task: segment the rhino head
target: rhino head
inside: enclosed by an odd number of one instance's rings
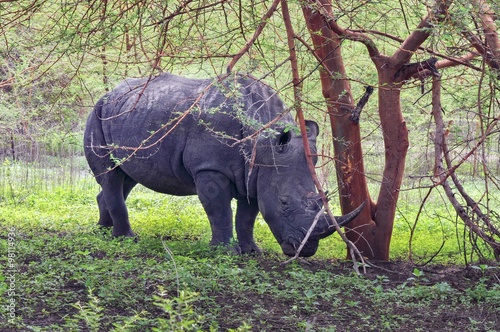
[[[257,143],[255,163],[257,171],[256,178],[256,188],[259,210],[285,254],[293,257],[322,207],[322,200],[317,192],[307,164],[301,135],[293,130],[281,130],[278,135],[271,138],[263,139]],[[327,215],[323,213],[305,245],[300,252],[300,256],[306,257],[314,255],[319,245],[319,240],[335,233],[335,227]],[[318,125],[312,121],[306,121],[309,142],[312,153],[316,151],[316,138],[319,132]],[[363,208],[363,204],[352,212],[343,216],[335,217],[338,224],[344,226],[356,217]],[[317,157],[313,157],[313,163],[317,163]]]

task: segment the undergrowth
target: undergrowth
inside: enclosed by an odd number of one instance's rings
[[[263,256],[232,256],[223,248],[209,248],[210,226],[196,198],[183,199],[153,193],[143,188],[135,189],[128,201],[133,228],[139,236],[138,241],[113,239],[109,232],[96,228],[97,210],[94,196],[99,190],[90,177],[76,178],[74,185],[38,184],[24,187],[12,180],[20,174],[13,171],[5,177],[0,194],[0,331],[329,331],[432,330],[494,331],[499,325],[500,284],[498,267],[491,263],[479,262],[467,267],[456,267],[462,262],[459,246],[450,246],[435,262],[450,262],[454,264],[436,268],[417,267],[407,262],[393,262],[383,268],[369,267],[367,275],[355,276],[350,262],[344,261],[345,247],[338,237],[322,241],[318,255],[311,259],[295,261],[287,265],[281,264],[286,260],[264,221],[259,219],[256,226],[256,240],[264,250]],[[440,248],[442,239],[438,234],[444,234],[449,244],[456,237],[445,221],[426,219],[419,222],[420,238],[415,241],[415,254],[425,258]],[[407,216],[397,221],[393,241],[393,257],[402,259],[408,256],[408,227]]]
[[[4,164],[0,171],[0,216],[7,216],[7,221],[20,227],[39,227],[67,232],[86,230],[93,230],[97,221],[98,213],[95,197],[99,190],[98,186],[85,169],[84,160],[79,160],[76,167],[79,172],[68,172],[65,165],[52,165],[46,168],[28,167],[21,164]],[[391,243],[391,258],[405,261],[411,255],[416,262],[424,262],[433,257],[433,263],[463,264],[467,245],[462,226],[449,218],[450,213],[439,201],[428,206],[425,213],[414,228],[415,217],[418,210],[418,196],[413,200],[401,199],[400,208],[396,216]],[[127,201],[132,227],[139,236],[162,236],[168,239],[172,238],[209,241],[210,227],[204,211],[196,197],[176,197],[155,193],[139,185],[133,191]],[[337,234],[321,241],[316,257],[325,259],[346,257],[345,245]],[[259,215],[255,228],[255,237],[260,246],[267,250],[279,252],[280,248],[263,219]],[[340,209],[333,204],[334,214],[340,214]],[[410,248],[409,241],[414,227]]]

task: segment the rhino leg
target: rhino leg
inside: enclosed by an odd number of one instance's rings
[[[98,225],[101,227],[111,227],[113,226],[113,222],[110,215],[108,210],[106,204],[103,193],[103,191],[101,191],[97,196],[96,200],[97,200],[98,205],[99,209],[99,216],[100,214]]]
[[[101,227],[113,227],[113,220],[111,217],[104,198],[103,191],[101,191],[97,196],[96,200],[97,200],[100,215],[98,225]],[[124,200],[126,200],[131,191],[137,183],[127,176],[125,179],[123,186],[123,194]]]
[[[258,246],[255,243],[253,236],[253,232],[254,228],[255,220],[259,211],[257,201],[238,200],[237,204],[236,219],[236,231],[241,253],[244,254],[250,254],[255,253],[259,254],[262,252]]]
[[[101,185],[102,191],[98,196],[98,200],[100,212],[100,218],[99,225],[106,227],[113,226],[112,236],[122,236],[131,237],[135,236],[130,226],[127,208],[124,201],[136,183],[118,168],[117,168],[98,177],[99,183]]]
[[[232,216],[231,201],[232,199],[229,179],[220,172],[204,171],[197,174],[195,178],[195,183],[198,196],[202,204],[210,222],[212,233],[211,245],[228,245],[233,237]]]

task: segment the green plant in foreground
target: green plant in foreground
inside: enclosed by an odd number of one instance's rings
[[[417,269],[419,268],[414,268],[413,272],[412,273],[413,277],[408,278],[408,281],[411,281],[416,282],[414,283],[418,285],[422,282],[426,282],[429,280],[423,276],[425,276],[425,275],[424,271]]]
[[[218,331],[218,325],[216,321],[211,321],[204,316],[196,312],[195,303],[201,300],[199,293],[183,290],[180,291],[178,297],[169,298],[168,292],[160,287],[159,295],[153,295],[154,304],[162,309],[167,314],[168,318],[160,317],[156,319],[156,326],[152,330],[157,332],[172,331],[206,331],[208,326],[208,331]],[[235,329],[227,329],[231,332],[243,332],[253,330],[245,321],[242,325]]]
[[[194,302],[199,301],[199,294],[197,293],[183,290],[180,291],[178,296],[173,298],[168,298],[168,292],[160,287],[159,294],[153,296],[154,304],[162,309],[169,318],[158,317],[156,321],[157,327],[153,328],[153,331],[202,331],[206,320],[204,316],[197,313],[194,307]],[[217,328],[213,322],[210,326],[210,331],[216,331]]]
[[[93,293],[93,291],[90,287],[88,290],[88,296],[89,300],[87,304],[83,304],[79,301],[73,305],[78,311],[78,313],[72,317],[67,319],[66,323],[66,327],[73,329],[78,329],[80,321],[81,323],[82,321],[91,332],[95,331],[99,331],[101,325],[101,321],[103,314],[103,308],[99,304],[99,300]]]
[[[498,268],[497,267],[486,265],[488,264],[481,264],[477,266],[471,266],[472,269],[479,270],[481,271],[482,276],[484,276],[488,270],[494,269]]]
[[[168,298],[168,292],[161,288],[160,289],[159,295],[152,296],[155,301],[154,304],[162,309],[168,316],[168,318],[164,318],[160,317],[157,319],[158,327],[152,329],[155,331],[202,331],[202,327],[205,322],[205,317],[197,313],[192,304],[199,299],[198,293],[185,291],[184,290],[180,291],[178,297]],[[210,326],[210,331],[215,331],[215,326]]]

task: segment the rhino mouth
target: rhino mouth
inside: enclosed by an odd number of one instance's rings
[[[282,250],[284,254],[291,257],[295,256],[302,242],[292,237],[290,237],[283,241],[280,245]],[[309,239],[305,244],[301,250],[299,254],[300,257],[308,257],[313,256],[316,252],[318,248],[319,244],[319,240]]]
[[[315,254],[319,245],[319,240],[324,238],[333,234],[336,230],[328,216],[326,214],[322,217],[324,222],[320,225],[316,225],[316,227],[312,232],[299,254],[300,257],[309,257]],[[286,237],[283,241],[279,242],[284,254],[288,256],[295,256],[302,242],[306,235],[307,231],[304,229],[299,231],[295,229],[295,233]],[[343,216],[335,217],[335,219],[340,227],[344,227],[358,215],[363,209],[367,203],[367,201],[365,201],[357,208],[351,212]]]

